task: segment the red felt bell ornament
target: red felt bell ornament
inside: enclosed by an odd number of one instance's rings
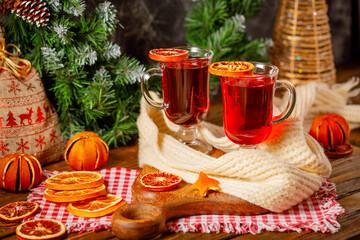
[[[334,157],[334,158],[347,156],[351,154],[353,149],[351,145],[346,142],[350,134],[350,128],[348,123],[345,118],[337,114],[327,114],[316,118],[313,122],[310,130],[309,134],[314,138],[323,146],[325,150],[325,154],[329,157]]]

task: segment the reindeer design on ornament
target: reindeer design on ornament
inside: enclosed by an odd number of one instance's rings
[[[26,120],[28,120],[28,123],[29,125],[33,123],[32,122],[31,116],[33,112],[32,108],[29,109],[29,108],[26,109],[30,112],[26,114],[21,114],[18,116],[20,119],[20,126],[24,125],[23,121]]]

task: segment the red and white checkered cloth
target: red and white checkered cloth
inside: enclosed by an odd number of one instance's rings
[[[238,234],[252,233],[253,234],[259,233],[264,229],[270,231],[299,231],[306,229],[325,233],[326,232],[334,233],[338,231],[340,227],[336,217],[343,214],[344,210],[335,199],[335,184],[324,178],[322,188],[310,198],[289,210],[280,214],[274,213],[252,216],[222,215],[201,215],[182,218],[167,222],[166,231],[185,232],[224,232],[229,233],[234,232]],[[43,218],[50,218],[60,220],[66,225],[68,232],[75,232],[92,231],[111,228],[111,215],[97,218],[85,218],[74,216],[66,210],[66,204],[53,203],[46,200],[43,193],[46,188],[43,180],[36,188],[32,189],[28,197],[28,201],[38,202],[42,211],[35,215],[24,220]],[[126,202],[131,203],[131,186],[140,171],[122,168],[111,168],[98,171],[103,175],[108,192],[122,197]],[[59,173],[59,171],[43,171],[44,179]]]

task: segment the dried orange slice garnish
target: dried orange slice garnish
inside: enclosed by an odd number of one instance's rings
[[[18,239],[29,240],[39,240],[37,239],[46,240],[50,239],[53,240],[59,240],[64,238],[66,234],[66,229],[65,225],[61,222],[57,220],[51,219],[34,219],[36,220],[31,220],[23,223],[19,225],[16,229],[16,234],[18,238]]]
[[[73,172],[61,173],[53,176],[45,180],[45,188],[49,189],[60,190],[74,190],[87,188],[91,188],[99,186],[103,184],[104,180],[101,174],[96,172],[86,171],[76,171],[78,172]]]
[[[216,180],[208,177],[205,173],[201,171],[199,174],[199,176],[196,182],[190,186],[190,189],[195,190],[193,189],[198,189],[200,194],[202,197],[206,197],[208,191],[211,190],[216,191],[220,190],[220,187],[218,186],[219,182]]]
[[[209,67],[209,72],[212,74],[220,76],[233,77],[238,77],[246,75],[252,75],[253,69],[254,71],[254,66],[252,63],[239,61],[221,61],[223,62],[218,62],[212,63]]]
[[[36,202],[18,201],[20,202],[15,202],[7,204],[0,208],[0,219],[6,222],[20,222],[26,217],[34,214],[38,211],[39,207],[39,206]]]
[[[155,173],[150,173],[143,176],[140,181],[143,187],[144,186],[147,190],[154,191],[165,191],[170,190],[176,187],[182,180],[183,179],[179,176],[171,173],[163,172],[153,172]]]
[[[103,195],[106,195],[106,189],[105,185],[103,185],[93,188],[89,188],[74,190],[60,190],[46,189],[44,192],[45,197],[48,201],[57,202],[70,202],[83,200]]]
[[[179,49],[153,49],[149,51],[149,57],[153,60],[163,62],[178,62],[184,60],[188,58],[189,53],[187,50]]]
[[[75,202],[71,203],[67,206],[67,210],[74,215],[82,217],[99,217],[104,216],[113,212],[125,203],[121,197],[115,195],[109,194],[107,194],[107,195],[85,200]]]

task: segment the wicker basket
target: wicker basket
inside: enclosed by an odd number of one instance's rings
[[[322,82],[332,84],[336,82],[336,73],[332,48],[330,29],[328,22],[327,7],[325,0],[279,0],[279,6],[272,34],[273,46],[270,50],[270,56],[274,65],[278,66],[280,70],[279,78],[289,80],[295,85],[300,85],[311,81]]]

